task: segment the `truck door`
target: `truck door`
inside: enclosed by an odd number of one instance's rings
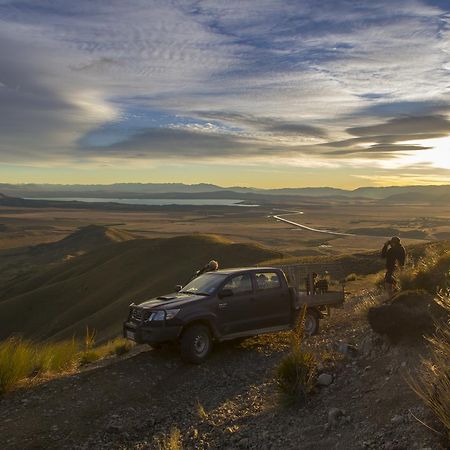
[[[242,274],[242,273],[230,277],[225,283],[221,290],[222,292],[227,291],[232,294],[222,298],[218,297],[218,314],[221,331],[224,335],[237,333],[249,330],[253,312],[252,307],[253,289],[251,275],[248,273]]]
[[[255,292],[252,308],[254,312],[254,319],[253,328],[255,329],[272,327],[286,325],[290,323],[291,319],[291,305],[290,294],[286,283],[281,280],[279,273],[268,271],[262,271],[258,272],[254,272]]]

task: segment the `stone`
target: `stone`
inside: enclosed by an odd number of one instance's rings
[[[393,425],[398,425],[404,423],[404,417],[400,415],[395,415],[395,416],[391,418],[391,423],[395,424]]]
[[[334,426],[338,424],[338,422],[339,418],[343,416],[344,414],[342,410],[338,408],[332,407],[328,412],[328,423],[332,426]]]
[[[247,448],[249,444],[249,439],[247,438],[243,438],[239,440],[238,444],[240,448]]]
[[[333,379],[332,375],[325,373],[321,373],[323,374],[320,374],[317,380],[317,384],[321,386],[326,386],[330,385],[333,381]]]

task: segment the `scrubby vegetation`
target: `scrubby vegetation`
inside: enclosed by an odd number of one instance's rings
[[[306,314],[306,304],[302,310],[297,326],[291,333],[291,348],[288,354],[284,356],[276,368],[275,377],[281,402],[288,405],[300,405],[304,403],[309,395],[314,389],[317,372],[317,363],[315,357],[311,353],[305,352],[302,348],[302,343],[304,335],[305,320]]]
[[[413,389],[438,418],[445,428],[447,444],[450,444],[450,375],[449,371],[450,351],[450,319],[448,319],[437,323],[437,328],[435,334],[428,339],[431,345],[431,357],[423,361],[419,376],[417,380],[411,380],[410,383]],[[440,303],[450,316],[450,296],[448,292],[444,295],[440,296]]]
[[[181,433],[178,428],[175,427],[171,429],[170,434],[160,437],[155,438],[155,448],[158,450],[182,450],[182,444]]]
[[[426,334],[430,335],[435,331],[435,319],[445,319],[448,314],[436,300],[436,293],[448,289],[450,278],[450,250],[436,245],[428,248],[415,264],[411,264],[398,274],[400,291],[391,299],[382,305],[368,309],[368,320],[373,330],[380,334],[388,336],[391,340],[396,341],[402,338],[420,338]]]
[[[51,343],[38,344],[15,337],[0,342],[0,395],[9,392],[24,380],[50,375],[60,374],[69,371],[74,370],[80,366],[90,363],[113,354],[120,355],[129,351],[133,344],[125,339],[119,338],[94,348],[95,334],[87,330],[85,342],[82,344],[74,340]]]
[[[422,289],[433,294],[437,293],[442,289],[446,289],[449,281],[450,261],[450,251],[438,246],[428,247],[423,256],[419,258],[417,262],[404,269],[398,276],[401,290]]]

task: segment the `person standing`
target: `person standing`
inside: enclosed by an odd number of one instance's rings
[[[404,264],[405,264],[406,254],[405,248],[402,245],[399,237],[395,236],[389,240],[385,242],[381,251],[381,257],[386,259],[386,271],[384,280],[385,282],[385,288],[387,293],[389,297],[392,297],[394,290],[397,281],[394,274],[397,267],[403,268]]]

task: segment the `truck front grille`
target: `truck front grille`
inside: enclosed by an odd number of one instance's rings
[[[135,307],[133,307],[132,310],[131,319],[136,322],[140,322],[144,321],[148,319],[150,315],[150,312],[143,308]]]

